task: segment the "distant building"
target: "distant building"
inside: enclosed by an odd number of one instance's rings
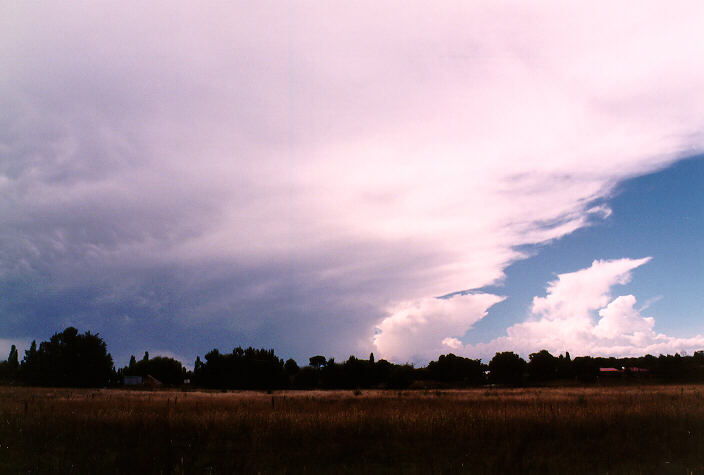
[[[142,385],[143,381],[143,380],[142,376],[124,376],[124,385],[127,386],[135,386]]]
[[[158,387],[163,386],[163,383],[162,383],[151,375],[146,375],[143,379],[142,385],[148,387]]]
[[[147,375],[143,377],[141,376],[124,376],[123,382],[125,386],[131,386],[154,387],[159,387],[164,385],[162,383],[151,375]]]
[[[619,369],[617,368],[599,368],[599,376],[620,376],[624,374],[633,375],[646,375],[650,373],[650,369],[635,367],[623,367]]]

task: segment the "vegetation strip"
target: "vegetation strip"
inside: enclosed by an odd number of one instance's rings
[[[184,386],[216,389],[348,389],[381,388],[394,389],[438,387],[474,387],[488,384],[506,386],[541,385],[564,385],[590,383],[655,383],[704,381],[704,351],[697,351],[691,356],[675,354],[632,358],[607,358],[582,356],[572,359],[568,352],[557,357],[544,350],[530,354],[528,363],[514,352],[499,352],[487,363],[451,354],[441,356],[424,367],[416,368],[409,364],[395,364],[382,359],[377,361],[372,353],[367,360],[351,356],[341,363],[321,355],[311,356],[308,365],[302,368],[292,359],[284,360],[276,356],[273,349],[235,348],[231,353],[221,353],[217,348],[205,354],[205,362],[197,356],[193,371],[186,370],[182,363],[172,358],[160,356],[151,358],[147,351],[139,362],[133,355],[128,366],[116,369],[106,344],[98,334],[81,333],[70,327],[38,345],[33,341],[21,362],[13,344],[7,361],[0,362],[0,383],[60,387],[115,387],[125,385],[137,387]]]

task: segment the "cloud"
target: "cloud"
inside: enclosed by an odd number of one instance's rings
[[[7,58],[0,83],[0,261],[2,333],[33,336],[73,321],[123,345],[160,348],[169,337],[180,355],[233,340],[270,345],[303,357],[312,346],[330,352],[370,351],[374,341],[391,355],[425,354],[458,336],[480,317],[497,297],[487,297],[463,317],[450,315],[466,305],[433,302],[431,297],[502,282],[505,267],[525,256],[519,246],[549,243],[610,215],[605,204],[620,180],[659,169],[702,147],[704,119],[704,46],[700,40],[701,3],[640,3],[637,16],[629,6],[604,8],[451,2],[429,9],[421,2],[398,6],[381,2],[281,6],[276,2],[198,6],[166,2],[143,5],[15,2],[0,20],[0,56]],[[410,335],[423,318],[428,340]],[[133,319],[130,328],[117,322],[126,313]]]
[[[648,262],[651,258],[635,259],[625,258],[611,261],[595,260],[589,268],[558,275],[556,280],[549,283],[544,297],[534,297],[530,318],[507,328],[506,335],[486,343],[462,346],[461,353],[471,355],[489,357],[495,352],[513,350],[525,355],[544,349],[556,354],[568,351],[574,355],[611,356],[640,356],[646,354],[671,354],[683,351],[692,352],[704,348],[704,336],[699,335],[689,338],[678,338],[655,332],[655,318],[643,316],[636,308],[636,298],[632,295],[625,295],[612,298],[610,291],[613,286],[626,284],[631,280],[633,270]]]
[[[637,299],[632,295],[627,295],[618,297],[612,301],[604,308],[598,311],[600,318],[593,331],[594,335],[599,338],[612,340],[624,336],[636,336],[652,334],[655,321],[652,317],[643,317],[634,307]]]
[[[532,305],[532,313],[548,320],[573,319],[577,317],[586,317],[590,312],[606,305],[609,300],[609,289],[616,284],[624,285],[630,281],[632,270],[648,262],[651,257],[639,259],[622,259],[607,261],[595,260],[590,267],[573,273],[560,274],[557,279],[548,285],[546,297],[534,297]]]
[[[462,335],[477,321],[486,316],[488,309],[505,298],[485,293],[458,295],[451,298],[430,298],[401,303],[389,311],[390,316],[386,317],[376,328],[377,333],[374,338],[374,343],[377,349],[384,357],[399,361],[412,361],[425,360],[446,350],[448,347],[454,349],[461,347],[461,341],[455,337]]]
[[[450,337],[443,339],[441,343],[449,348],[454,349],[458,349],[462,347],[463,343],[459,339],[451,337]]]

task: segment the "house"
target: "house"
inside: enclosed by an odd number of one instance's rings
[[[645,368],[633,367],[628,367],[624,369],[626,370],[626,372],[634,374],[645,374],[650,373],[650,370]]]
[[[625,375],[632,376],[644,376],[649,375],[650,371],[649,369],[636,367],[609,368],[606,367],[604,368],[599,368],[599,376],[609,377],[613,377]]]
[[[124,376],[123,382],[125,386],[134,386],[149,387],[151,388],[163,386],[163,383],[162,383],[151,375],[147,375],[143,377],[141,376]]]
[[[148,375],[143,378],[142,386],[154,388],[155,387],[159,387],[163,386],[163,383],[162,383],[151,375]]]
[[[142,376],[124,376],[123,383],[126,386],[138,386],[142,385]]]

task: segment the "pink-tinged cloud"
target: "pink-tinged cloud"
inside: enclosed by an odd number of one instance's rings
[[[459,338],[500,296],[462,296],[473,304],[435,303],[431,297],[502,282],[507,265],[525,257],[518,246],[549,243],[610,214],[608,206],[593,204],[610,196],[619,181],[662,168],[704,146],[704,44],[701,40],[702,3],[615,5],[529,5],[522,2],[419,2],[219,3],[168,2],[91,4],[68,2],[10,2],[0,16],[0,154],[0,279],[24,283],[25,294],[7,291],[5,335],[25,336],[39,326],[30,316],[37,301],[52,295],[82,295],[58,310],[45,301],[37,311],[58,322],[77,315],[98,330],[128,311],[135,325],[151,325],[149,347],[157,347],[164,331],[238,336],[301,354],[321,344],[320,352],[364,352],[377,348],[396,357],[440,351],[446,338]],[[114,335],[147,334],[115,326]]]
[[[475,323],[486,315],[489,308],[505,298],[485,293],[476,294],[460,295],[450,298],[430,298],[401,303],[389,311],[390,316],[386,317],[377,327],[374,342],[377,350],[383,357],[397,361],[412,361],[425,360],[451,349],[457,349],[462,346],[461,341],[455,337],[460,336]]]

